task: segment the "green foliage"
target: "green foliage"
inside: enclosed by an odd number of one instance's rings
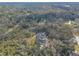
[[[2,8],[0,12],[0,26],[1,24],[0,29],[0,55],[4,55],[9,56],[9,55],[14,56],[19,56],[17,55],[26,56],[68,56],[72,54],[74,50],[74,40],[72,39],[73,37],[72,31],[73,30],[69,29],[73,27],[68,27],[64,25],[65,21],[66,19],[66,21],[70,19],[70,20],[74,20],[76,18],[73,13],[74,12],[70,12],[68,11],[64,12],[64,10],[51,10],[51,9],[46,11],[38,12],[36,10],[34,14],[34,11],[32,11],[24,9],[13,8],[13,9],[8,7],[6,8],[0,7]],[[37,33],[41,33],[41,32],[45,33],[45,35],[47,39],[48,40],[44,43],[43,43],[44,45],[39,45],[38,47],[38,44],[36,42],[36,35]],[[47,46],[45,46],[46,43]],[[11,31],[9,30],[12,29]],[[67,12],[69,13],[66,13]]]

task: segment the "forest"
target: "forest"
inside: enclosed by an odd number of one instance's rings
[[[22,3],[24,2],[20,3],[9,3],[5,2],[7,3],[0,3],[0,56],[78,56],[79,54],[79,43],[78,45],[79,41],[78,42],[79,38],[76,37],[79,37],[79,23],[78,25],[79,21],[79,3],[63,3],[65,2],[61,3]]]

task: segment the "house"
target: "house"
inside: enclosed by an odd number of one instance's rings
[[[46,48],[47,44],[47,40],[48,40],[45,34],[46,33],[37,33],[36,36],[36,41],[37,45],[42,46],[42,47],[45,46]]]

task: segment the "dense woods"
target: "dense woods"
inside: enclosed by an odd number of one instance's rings
[[[60,4],[58,3],[59,6],[55,6],[54,4],[56,3],[49,3],[51,4],[47,3],[38,3],[36,6],[34,5],[30,7],[30,3],[26,4],[28,3],[20,3],[19,6],[17,2],[15,7],[15,3],[10,4],[10,3],[3,3],[5,4],[0,4],[0,55],[3,56],[1,55],[10,56],[8,55],[13,56],[19,56],[17,55],[26,56],[64,56],[77,55],[75,54],[74,53],[75,49],[74,46],[77,45],[77,41],[76,43],[73,33],[73,31],[74,25],[76,26],[74,27],[78,29],[78,23],[76,23],[75,22],[78,22],[79,17],[78,12],[79,14],[79,9],[76,7],[73,6],[76,4],[72,3],[74,4],[70,4],[68,5],[72,7],[71,8],[69,7],[64,6],[65,4],[66,3],[60,3]],[[73,22],[76,24],[71,24],[73,26],[65,25],[66,22],[68,22],[71,21]],[[31,4],[35,4],[37,3],[33,3]],[[22,6],[20,5],[23,4]],[[79,46],[75,46],[78,47],[79,47]],[[8,4],[8,6],[6,5]],[[63,6],[61,5],[63,4]],[[79,48],[76,48],[78,49],[79,49]]]

